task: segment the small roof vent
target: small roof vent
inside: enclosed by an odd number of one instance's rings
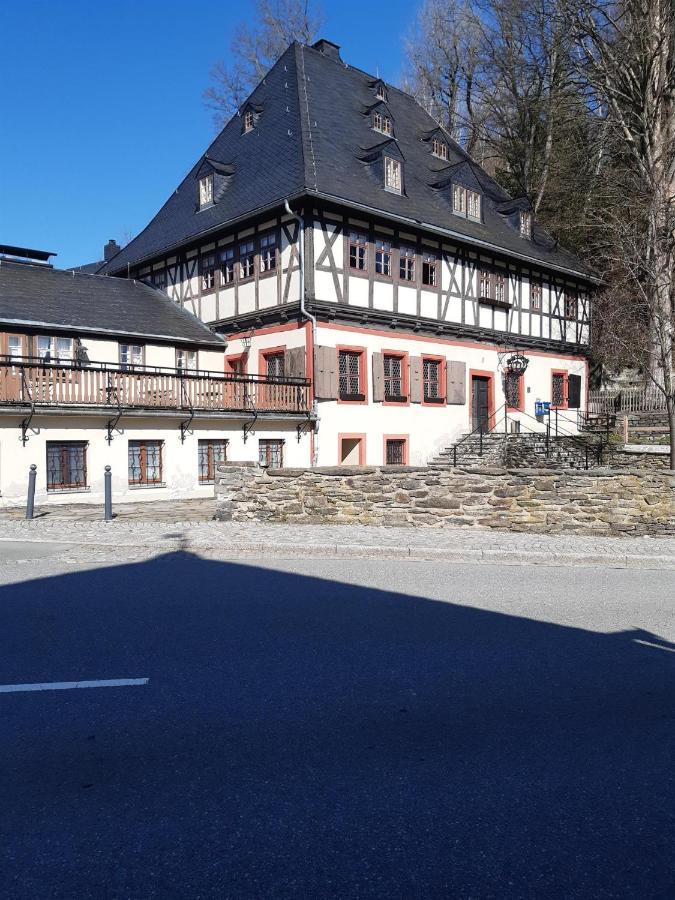
[[[311,46],[327,57],[337,61],[341,61],[340,50],[340,46],[332,42],[325,39],[320,39]]]

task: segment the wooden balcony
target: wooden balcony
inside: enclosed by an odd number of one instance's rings
[[[0,357],[0,408],[14,407],[88,409],[169,411],[271,413],[307,415],[310,409],[308,380],[297,378],[270,378],[253,375],[227,374],[134,366],[123,368],[104,363],[93,362],[80,366],[73,363],[49,362],[33,359]]]

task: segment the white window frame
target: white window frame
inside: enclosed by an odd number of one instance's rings
[[[139,366],[143,366],[144,362],[143,345],[136,345],[121,342],[119,345],[119,367],[124,371],[132,370]]]
[[[432,154],[438,158],[447,161],[448,159],[448,146],[446,142],[438,138],[432,138]]]
[[[521,210],[520,213],[520,223],[519,225],[520,235],[529,239],[532,233],[532,216],[530,212]]]
[[[200,209],[204,208],[213,204],[213,190],[214,184],[213,173],[211,173],[199,179],[199,203]]]
[[[385,178],[385,189],[398,194],[402,194],[403,188],[403,165],[399,160],[385,156],[384,160]]]
[[[254,114],[252,110],[249,109],[245,111],[243,118],[243,132],[247,133],[251,131],[255,128],[255,118]]]
[[[481,221],[481,196],[478,192],[467,189],[467,199],[466,204],[467,218],[477,221]]]
[[[176,368],[185,372],[196,372],[198,368],[198,358],[197,351],[181,348],[176,348]]]
[[[466,188],[456,183],[453,187],[453,213],[466,218],[466,205],[467,201],[466,194],[467,196]]]
[[[39,359],[45,360],[49,353],[49,362],[55,363],[60,362],[72,362],[73,358],[73,339],[68,337],[63,337],[38,335],[36,344],[37,348],[37,355]]]

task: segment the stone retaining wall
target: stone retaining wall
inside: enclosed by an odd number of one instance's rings
[[[439,469],[411,467],[350,467],[264,470],[252,465],[221,463],[216,474],[217,517],[224,520],[308,523],[356,523],[377,525],[441,527],[450,526],[477,527],[548,533],[567,531],[590,534],[675,534],[675,472],[661,473],[646,471],[597,469],[590,471],[515,469]]]

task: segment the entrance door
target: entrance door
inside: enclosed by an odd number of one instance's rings
[[[483,376],[474,376],[472,378],[472,426],[474,430],[482,426],[484,431],[488,431],[490,426],[489,403],[489,386],[490,378]]]

